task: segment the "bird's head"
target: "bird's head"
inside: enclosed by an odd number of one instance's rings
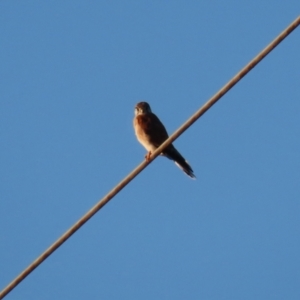
[[[135,114],[136,116],[141,114],[150,113],[151,113],[151,109],[149,104],[146,102],[139,102],[135,107]]]

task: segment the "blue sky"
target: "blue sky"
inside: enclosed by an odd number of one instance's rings
[[[0,290],[4,287],[144,159],[145,151],[135,138],[132,126],[134,105],[141,100],[147,101],[171,133],[175,130],[299,15],[300,4],[298,0],[280,1],[118,1],[0,1],[0,136],[1,140],[0,155]],[[169,160],[159,157],[49,258],[8,295],[7,299],[290,299],[300,299],[300,196],[300,84],[300,28],[298,28],[236,86],[176,141],[175,145],[192,166],[197,176],[196,181],[190,179]]]

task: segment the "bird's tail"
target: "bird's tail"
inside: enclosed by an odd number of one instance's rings
[[[180,163],[177,161],[175,161],[175,164],[184,172],[190,177],[193,179],[196,179],[196,176],[195,176],[191,167],[187,162],[188,161],[184,161],[184,163]]]
[[[172,147],[168,147],[163,153],[163,155],[170,159],[174,161],[177,166],[190,177],[193,179],[197,178],[196,177],[191,167],[181,154],[179,153],[173,145],[170,146]]]

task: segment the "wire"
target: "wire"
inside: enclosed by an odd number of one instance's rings
[[[131,181],[150,163],[170,144],[176,139],[213,105],[238,82],[253,68],[268,54],[284,39],[300,24],[300,16],[299,16],[265,48],[254,58],[239,72],[223,87],[211,98],[194,114],[181,126],[152,154],[149,161],[144,161],[129,174],[80,219],[68,230],[47,249],[34,261],[10,283],[0,292],[0,299],[2,299],[22,281],[37,267],[70,237],[95,214]]]

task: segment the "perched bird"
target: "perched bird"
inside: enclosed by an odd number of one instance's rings
[[[146,156],[145,155],[146,160],[149,160],[152,153],[168,138],[168,134],[164,126],[157,116],[151,111],[150,105],[146,102],[141,102],[136,105],[135,110],[135,116],[133,121],[134,125],[135,133],[139,142],[145,147],[148,152]],[[196,178],[191,167],[183,157],[176,149],[171,143],[161,154],[174,161],[176,165],[192,178]]]

